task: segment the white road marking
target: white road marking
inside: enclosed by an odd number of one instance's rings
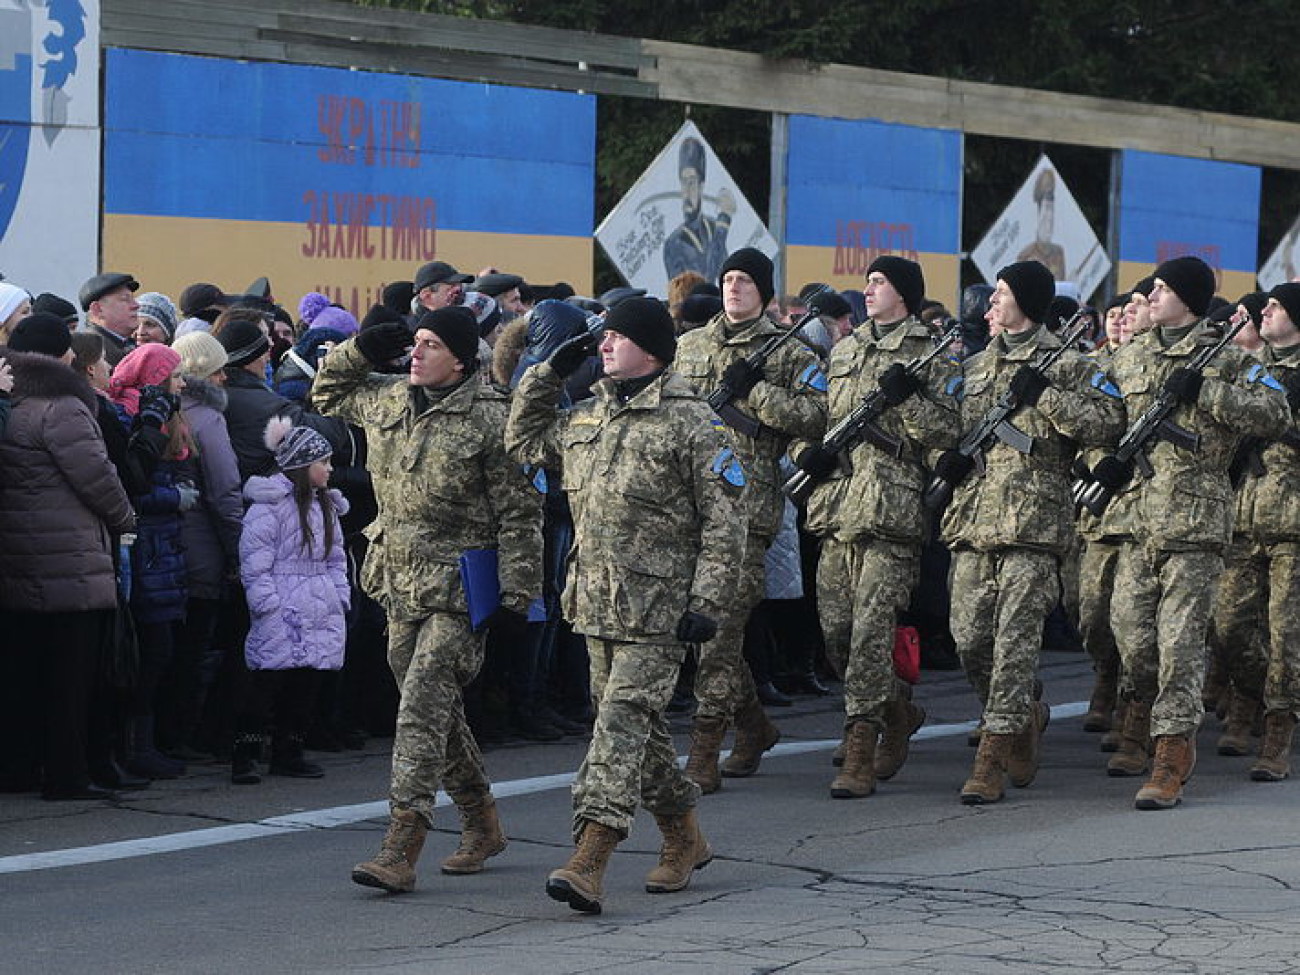
[[[140,857],[245,841],[296,832],[349,825],[373,819],[385,819],[388,814],[388,800],[299,812],[257,821],[73,848],[0,857],[0,874],[21,873]],[[568,787],[574,779],[574,772],[492,783],[497,799],[543,792]],[[768,753],[772,758],[834,749],[839,743],[837,739],[780,743]],[[965,735],[977,725],[975,721],[923,727],[914,736],[914,741]],[[1052,705],[1052,718],[1077,717],[1087,712],[1087,702]],[[449,800],[440,792],[437,807],[445,807]]]

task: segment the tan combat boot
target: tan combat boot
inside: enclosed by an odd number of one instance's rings
[[[1032,783],[1038,771],[1041,751],[1041,739],[1044,731],[1050,721],[1050,707],[1041,701],[1036,701],[1032,705],[1030,719],[1025,729],[1014,735],[1007,765],[1008,776],[1012,784],[1019,788],[1026,787]]]
[[[1116,703],[1119,672],[1119,660],[1106,660],[1097,666],[1096,677],[1087,712],[1083,718],[1082,727],[1085,732],[1107,732],[1111,730]]]
[[[1158,810],[1174,808],[1182,799],[1182,786],[1190,779],[1196,760],[1195,742],[1193,736],[1165,735],[1155,738],[1154,766],[1151,777],[1135,796],[1135,807],[1141,810]]]
[[[720,787],[719,755],[726,729],[725,719],[718,717],[697,717],[693,721],[690,734],[691,742],[684,774],[700,788],[702,793],[707,795],[716,792]]]
[[[1255,781],[1280,781],[1286,779],[1291,771],[1289,759],[1294,731],[1297,724],[1297,717],[1292,712],[1271,712],[1265,715],[1265,727],[1259,755],[1250,770],[1250,778]]]
[[[754,697],[736,716],[735,742],[729,756],[720,766],[721,775],[725,777],[747,777],[755,773],[758,769],[763,753],[775,746],[780,739],[780,731],[770,720],[758,699]]]
[[[845,741],[845,759],[841,771],[834,779],[830,787],[831,797],[839,799],[868,797],[874,792],[876,779],[875,764],[878,732],[876,726],[864,720],[856,720],[847,727]]]
[[[648,893],[667,893],[683,890],[688,884],[693,872],[706,866],[713,860],[713,852],[699,826],[695,808],[691,807],[684,815],[674,816],[655,815],[655,819],[663,837],[658,863],[646,876],[645,888]]]
[[[1004,784],[1009,755],[1014,735],[992,734],[985,731],[981,735],[971,776],[962,787],[960,799],[963,804],[985,804],[1000,801],[1004,795]]]
[[[922,725],[926,716],[925,710],[911,701],[911,688],[907,687],[903,693],[888,703],[886,710],[885,723],[876,752],[875,769],[877,779],[884,781],[893,777],[903,766],[908,756],[911,738]]]
[[[834,767],[838,768],[843,766],[845,758],[847,730],[846,730],[840,742],[832,752],[831,763]]]
[[[1128,708],[1128,702],[1120,701],[1115,708],[1114,717],[1111,728],[1103,734],[1099,746],[1099,750],[1104,753],[1114,753],[1120,749],[1123,739],[1123,729]]]
[[[547,879],[546,892],[554,900],[567,902],[573,910],[591,914],[601,914],[602,881],[610,856],[621,838],[617,830],[593,821],[585,821],[575,851],[564,866],[552,872]]]
[[[1226,756],[1239,757],[1251,754],[1253,750],[1251,739],[1258,711],[1262,705],[1259,701],[1233,687],[1229,694],[1224,729],[1216,744],[1218,754]]]
[[[444,874],[455,875],[475,874],[482,871],[486,859],[496,855],[505,849],[508,841],[501,828],[494,799],[490,796],[476,804],[457,807],[462,823],[462,832],[457,850],[442,862],[441,870]]]
[[[1133,701],[1128,703],[1121,744],[1107,763],[1107,774],[1113,777],[1140,776],[1147,771],[1150,751],[1150,704]]]
[[[378,854],[373,859],[354,866],[351,877],[354,882],[366,886],[379,888],[392,893],[410,892],[414,889],[416,880],[415,866],[425,842],[428,827],[421,815],[413,810],[398,810],[391,813],[390,824]]]

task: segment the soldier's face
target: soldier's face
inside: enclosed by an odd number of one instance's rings
[[[651,355],[629,338],[618,332],[606,328],[602,338],[599,349],[605,374],[614,379],[633,379],[648,375],[660,368],[659,360]]]
[[[435,388],[455,384],[463,376],[464,366],[453,354],[437,334],[427,329],[420,329],[416,331],[409,372],[410,385]]]
[[[867,275],[864,292],[868,314],[872,319],[886,324],[898,321],[906,317],[907,311],[906,306],[900,294],[882,272],[875,271]]]
[[[1285,347],[1300,343],[1300,331],[1284,307],[1274,298],[1270,298],[1263,310],[1260,331],[1261,336],[1271,345]]]
[[[694,218],[701,209],[702,193],[702,181],[700,175],[694,167],[689,166],[682,169],[679,175],[681,187],[682,203],[684,215],[688,221]]]
[[[1178,326],[1195,317],[1187,306],[1172,288],[1161,279],[1157,278],[1149,296],[1150,318],[1156,326]]]
[[[763,302],[757,286],[751,277],[743,271],[733,270],[727,272],[722,279],[722,288],[724,309],[729,319],[734,322],[743,322],[757,317],[763,310]]]
[[[1005,331],[1013,334],[1025,331],[1033,324],[1020,308],[1011,289],[1004,280],[999,279],[990,299],[990,307],[984,318],[989,324],[991,333],[996,334]]]
[[[1122,330],[1122,341],[1127,342],[1135,336],[1148,331],[1151,327],[1149,304],[1147,297],[1139,292],[1134,292],[1124,307]]]
[[[1124,306],[1116,306],[1107,310],[1105,316],[1105,330],[1108,341],[1113,344],[1118,345],[1124,343],[1123,330]]]

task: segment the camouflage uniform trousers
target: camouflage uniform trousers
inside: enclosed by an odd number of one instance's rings
[[[432,825],[436,794],[440,785],[457,805],[472,805],[491,794],[480,750],[466,722],[462,690],[476,675],[483,661],[483,636],[471,631],[467,614],[435,613],[419,621],[389,621],[388,660],[401,694],[393,747],[390,805],[393,810],[413,809]]]
[[[1220,583],[1215,621],[1234,666],[1231,672],[1233,684],[1254,697],[1262,696],[1267,713],[1291,713],[1300,717],[1300,542],[1284,542],[1250,548],[1250,558],[1230,562]],[[1239,683],[1238,673],[1242,680],[1258,680],[1251,684]]]
[[[1123,545],[1116,570],[1111,623],[1133,691],[1133,700],[1152,705],[1151,736],[1195,734],[1203,717],[1202,688],[1205,676],[1207,631],[1217,582],[1223,571],[1223,555],[1212,551],[1161,551],[1142,544]]]
[[[899,695],[899,683],[894,671],[892,656],[898,613],[906,609],[919,576],[920,547],[868,538],[846,542],[828,538],[823,541],[817,570],[818,608],[829,658],[844,682],[846,723],[864,719],[883,731],[886,703]]]
[[[1271,561],[1265,548],[1242,537],[1235,537],[1225,556],[1225,567],[1215,594],[1210,627],[1209,650],[1222,666],[1233,687],[1252,700],[1262,700],[1269,666],[1269,649],[1267,640],[1270,593]]]
[[[1054,553],[1023,548],[1005,548],[990,552],[954,551],[950,580],[951,626],[963,667],[981,702],[985,730],[994,735],[1013,734],[1026,728],[1031,718],[1035,678],[1041,650],[1044,621],[1060,598],[1059,559]]]
[[[1120,670],[1121,696],[1131,696],[1131,690],[1120,666],[1119,652],[1111,624],[1111,607],[1115,573],[1122,543],[1087,540],[1079,562],[1078,592],[1080,635],[1098,673]]]
[[[633,643],[587,637],[592,695],[596,705],[596,719],[589,748],[572,787],[574,807],[573,833],[576,843],[584,821],[598,822],[628,836],[639,800],[653,815],[681,816],[697,803],[701,791],[677,765],[675,748],[662,712],[670,700],[686,649],[681,643]]]
[[[772,540],[750,534],[746,540],[743,562],[738,568],[734,600],[731,605],[723,608],[715,638],[700,646],[698,667],[695,679],[695,693],[698,703],[697,718],[720,717],[730,720],[749,703],[756,700],[756,690],[751,671],[743,654],[744,630],[750,614],[762,599],[765,591],[765,571],[764,556]]]

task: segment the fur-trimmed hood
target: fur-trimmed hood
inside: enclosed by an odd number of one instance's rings
[[[78,375],[70,366],[55,358],[40,353],[18,352],[3,347],[0,351],[0,356],[11,365],[14,379],[12,398],[15,405],[29,398],[52,399],[74,397],[80,399],[95,416],[98,409],[95,392],[86,378]]]
[[[188,408],[204,406],[209,407],[224,414],[228,401],[228,397],[224,388],[206,379],[187,376],[185,380],[185,387],[181,393],[182,408]]]
[[[527,344],[528,319],[522,316],[507,324],[499,333],[493,348],[493,361],[492,370],[493,378],[498,385],[509,388],[516,368]]]

